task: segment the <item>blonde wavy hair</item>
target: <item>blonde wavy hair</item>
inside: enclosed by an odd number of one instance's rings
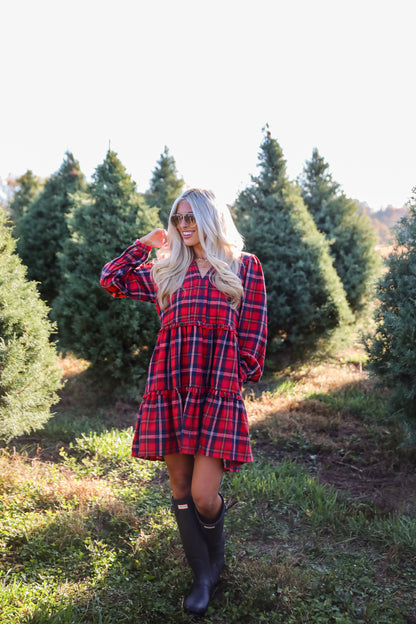
[[[194,188],[187,190],[175,200],[170,213],[167,235],[167,247],[158,252],[156,261],[152,269],[152,276],[158,288],[158,301],[162,311],[168,307],[171,296],[182,286],[187,270],[195,257],[192,247],[187,247],[179,231],[172,223],[170,217],[175,214],[180,202],[187,201],[190,205],[195,218],[200,243],[205,252],[207,258],[215,270],[210,277],[213,284],[230,299],[231,308],[237,308],[243,296],[243,289],[241,281],[238,276],[239,262],[244,241],[235,226],[228,207],[217,204],[215,196],[211,191]]]

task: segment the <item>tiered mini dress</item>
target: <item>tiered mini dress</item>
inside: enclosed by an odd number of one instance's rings
[[[259,260],[253,255],[245,253],[241,254],[239,274],[244,290],[244,299],[237,310],[231,308],[227,297],[216,288],[213,281],[215,272],[213,267],[202,277],[195,260],[189,266],[182,287],[173,294],[169,306],[164,310],[160,309],[157,299],[157,288],[151,276],[153,261],[147,262],[151,247],[137,241],[119,257],[104,266],[100,283],[113,297],[126,297],[149,301],[155,303],[161,322],[161,327],[149,367],[147,383],[140,407],[132,450],[133,456],[153,460],[163,460],[165,455],[176,453],[195,455],[199,453],[224,460],[224,470],[238,471],[243,463],[252,461],[247,414],[241,392],[242,384],[248,381],[258,381],[262,374],[265,354],[267,323],[266,296],[263,273]]]

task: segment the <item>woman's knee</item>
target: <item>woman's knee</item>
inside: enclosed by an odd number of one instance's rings
[[[203,518],[210,519],[215,518],[218,514],[222,504],[222,500],[217,490],[208,491],[205,489],[200,489],[193,484],[192,485],[192,497],[198,512]]]
[[[220,487],[223,474],[223,464],[222,460],[201,455],[195,456],[195,463],[192,482],[192,496],[199,513],[206,518],[214,518],[218,513],[221,506],[221,499],[218,493]]]

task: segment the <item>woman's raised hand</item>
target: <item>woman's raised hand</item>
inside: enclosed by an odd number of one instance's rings
[[[160,248],[164,246],[167,242],[167,234],[166,230],[157,228],[148,234],[140,238],[140,242],[146,245],[153,247]]]

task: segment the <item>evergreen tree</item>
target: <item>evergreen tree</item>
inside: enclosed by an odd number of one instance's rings
[[[58,399],[56,392],[61,386],[62,371],[58,370],[56,353],[54,345],[49,343],[49,336],[53,329],[47,317],[48,311],[46,305],[40,298],[34,283],[26,280],[26,271],[18,257],[14,252],[16,243],[7,224],[4,212],[0,210],[0,439],[7,442],[12,438],[40,428],[51,417],[50,408]]]
[[[359,212],[359,206],[354,200],[347,198],[340,188],[339,184],[333,181],[332,177],[328,170],[329,166],[314,148],[311,160],[307,162],[300,180],[301,194],[319,230],[325,234],[329,243],[331,255],[334,261],[334,265],[343,284],[351,309],[356,313],[360,313],[365,309],[373,294],[375,281],[380,269],[380,257],[375,248],[377,241],[370,219],[364,214]]]
[[[16,225],[26,212],[29,206],[34,200],[40,191],[41,189],[41,182],[39,177],[34,175],[32,171],[28,170],[23,175],[16,179],[16,183],[14,196],[8,208],[9,215],[14,224]]]
[[[68,151],[59,170],[48,179],[42,192],[29,207],[18,223],[16,229],[16,235],[18,239],[17,250],[21,258],[28,268],[28,275],[30,279],[38,282],[39,291],[43,299],[50,305],[59,292],[61,277],[57,257],[69,235],[66,217],[73,207],[72,195],[78,191],[86,188],[86,183],[78,163]]]
[[[159,328],[159,321],[154,307],[147,303],[129,299],[113,299],[100,285],[100,274],[105,263],[117,256],[138,238],[160,225],[156,209],[149,209],[136,191],[135,184],[114,152],[108,151],[105,160],[96,170],[90,190],[90,196],[80,193],[76,198],[76,206],[68,220],[71,235],[59,257],[62,276],[62,287],[53,307],[53,317],[57,320],[61,347],[92,362],[96,369],[128,384],[135,384],[145,372]]]
[[[174,158],[170,154],[166,145],[162,154],[161,154],[156,167],[153,172],[149,190],[146,194],[146,201],[151,206],[157,206],[159,213],[159,217],[165,228],[167,226],[170,212],[174,200],[182,193],[184,182],[178,175]]]
[[[288,180],[282,151],[277,141],[266,131],[259,156],[260,175],[252,178],[252,184],[239,195],[235,209],[238,227],[245,238],[247,250],[258,256],[263,267],[268,295],[268,317],[269,347],[289,347],[301,354],[316,345],[320,339],[329,337],[336,328],[351,321],[352,317],[341,282],[333,266],[325,236],[320,234],[301,197],[298,188]]]
[[[369,356],[369,365],[371,370],[378,375],[382,383],[392,389],[391,402],[392,409],[401,411],[411,418],[416,418],[416,266],[416,186],[407,216],[403,217],[396,229],[396,241],[394,250],[387,260],[387,270],[379,281],[376,294],[379,301],[375,316],[376,324],[375,336],[367,339],[366,345]]]

